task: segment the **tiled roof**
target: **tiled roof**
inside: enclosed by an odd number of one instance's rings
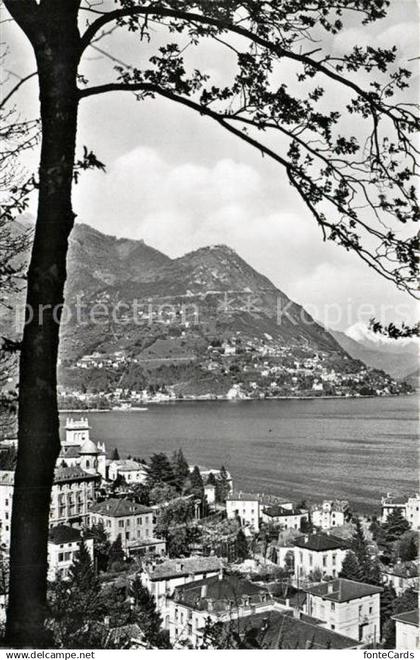
[[[100,452],[97,447],[95,443],[90,439],[86,439],[83,443],[80,448],[80,454],[93,455],[98,455]]]
[[[69,467],[65,466],[60,466],[55,469],[54,483],[58,483],[62,482],[82,480],[96,480],[98,476],[87,473],[78,465]]]
[[[75,458],[79,459],[80,457],[79,446],[72,445],[70,446],[62,446],[59,457],[62,458]]]
[[[336,602],[345,602],[367,596],[381,593],[384,588],[373,585],[349,580],[343,578],[339,578],[328,582],[323,582],[306,589],[310,594],[321,597],[324,599]]]
[[[81,540],[81,534],[80,530],[64,525],[58,525],[58,526],[50,528],[48,541],[53,544],[58,545],[66,543],[77,542]]]
[[[297,510],[293,509],[289,509],[282,507],[279,505],[275,505],[270,507],[264,508],[263,513],[271,517],[275,517],[294,516],[299,515],[303,513],[300,509]]]
[[[357,648],[361,646],[360,642],[322,627],[302,618],[295,618],[291,612],[280,612],[276,610],[271,610],[243,617],[238,620],[240,634],[245,643],[246,648],[283,649],[334,649]]]
[[[221,577],[218,575],[210,578],[187,583],[176,588],[173,598],[177,602],[184,604],[197,610],[207,610],[211,607],[214,611],[227,609],[231,603],[239,605],[239,601],[244,598],[248,597],[254,602],[261,602],[265,599],[269,599],[270,595],[267,589],[237,575],[224,575]]]
[[[226,499],[232,501],[259,501],[259,496],[256,494],[249,493],[243,492],[233,492],[228,495]]]
[[[111,463],[112,465],[116,465],[117,468],[124,471],[135,470],[142,470],[146,471],[144,465],[141,464],[136,461],[128,459],[126,460],[120,460],[112,461]]]
[[[252,493],[240,491],[236,491],[231,493],[227,496],[227,500],[240,501],[258,501],[261,505],[268,506],[272,506],[277,505],[281,506],[289,502],[284,499],[274,495],[257,493]]]
[[[306,535],[294,539],[293,545],[298,547],[316,551],[324,551],[338,549],[348,549],[348,543],[344,540],[333,535],[320,532],[320,533]]]
[[[392,616],[394,620],[415,626],[419,627],[419,609],[415,609],[410,611],[409,611]]]
[[[144,568],[152,581],[156,580],[169,579],[173,577],[185,576],[211,572],[220,570],[223,566],[222,560],[216,557],[191,557],[183,559],[169,559],[159,564],[154,565],[148,565]]]
[[[111,498],[104,501],[93,504],[90,509],[90,513],[94,513],[110,517],[124,517],[144,514],[152,512],[152,509],[136,503],[130,500],[126,499]]]

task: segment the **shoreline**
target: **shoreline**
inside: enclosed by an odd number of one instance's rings
[[[415,391],[414,393],[377,395],[355,395],[343,396],[335,395],[325,396],[276,396],[264,398],[254,398],[248,397],[233,399],[223,396],[214,398],[210,397],[189,397],[177,398],[161,401],[145,401],[141,406],[158,405],[164,405],[180,403],[207,403],[228,402],[234,404],[244,402],[260,402],[290,400],[303,401],[326,400],[343,400],[366,399],[381,399],[396,398],[415,395]],[[132,408],[63,408],[58,409],[59,414],[70,413],[100,413],[123,412],[146,412],[146,410],[141,410],[136,406]]]

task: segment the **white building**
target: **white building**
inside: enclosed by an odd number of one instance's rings
[[[115,481],[119,475],[121,477],[126,481],[127,484],[138,483],[145,483],[147,476],[146,468],[140,463],[130,459],[125,460],[115,460],[110,463],[108,469],[108,475],[110,480]]]
[[[216,501],[216,489],[215,485],[211,484],[205,484],[204,487],[204,494],[208,504],[210,506],[214,505]]]
[[[297,584],[301,584],[316,572],[323,578],[327,577],[337,578],[342,568],[342,563],[348,549],[348,545],[344,540],[329,534],[320,532],[320,533],[304,535],[295,539],[292,543],[294,555],[294,561],[295,579]]]
[[[327,530],[336,527],[344,525],[346,518],[346,514],[349,509],[349,505],[347,501],[325,501],[321,504],[323,505],[313,507],[311,514],[312,523],[316,527],[322,530]]]
[[[82,534],[80,530],[64,525],[60,525],[55,527],[50,528],[48,542],[48,580],[52,581],[60,577],[67,580],[69,574],[68,572],[78,552],[82,538]],[[85,537],[84,539],[86,547],[93,562],[94,543],[93,538]]]
[[[10,545],[10,537],[11,521],[12,505],[14,485],[14,471],[0,471],[0,544],[5,546],[8,549]]]
[[[209,619],[214,622],[219,621],[230,621],[244,615],[249,614],[256,608],[266,607],[268,612],[273,606],[273,602],[267,589],[236,575],[225,575],[221,572],[216,576],[206,578],[198,581],[190,582],[176,588],[173,596],[166,599],[166,611],[163,621],[164,628],[169,631],[171,643],[176,647],[181,647],[187,644],[195,648],[201,645],[204,627]]]
[[[394,565],[384,567],[382,571],[381,571],[384,584],[392,586],[398,596],[399,596],[408,589],[411,588],[418,590],[419,586],[418,567],[417,562],[413,561],[407,562],[400,562]]]
[[[127,499],[110,498],[102,502],[94,504],[90,510],[90,525],[102,524],[112,544],[120,534],[123,549],[128,553],[133,554],[160,553],[165,550],[165,541],[154,538],[153,510],[149,508]]]
[[[263,509],[276,506],[291,511],[293,510],[293,503],[283,501],[274,496],[259,494],[254,494],[240,491],[238,492],[233,492],[226,498],[226,513],[228,519],[235,519],[239,521],[241,525],[249,527],[251,531],[255,532],[259,531],[262,514]]]
[[[259,495],[240,492],[230,494],[226,500],[226,513],[228,519],[235,519],[239,521],[242,526],[248,526],[253,532],[259,532],[260,508]]]
[[[390,513],[396,510],[400,510],[402,515],[410,524],[412,530],[420,530],[420,496],[418,493],[410,497],[395,497],[389,492],[387,496],[382,498],[381,503],[381,522],[385,523]]]
[[[414,650],[420,648],[419,625],[419,610],[416,609],[411,611],[399,614],[392,617],[395,621],[396,627],[396,650]]]
[[[307,589],[306,613],[310,616],[321,621],[320,625],[341,634],[364,643],[374,643],[380,641],[380,594],[383,590],[381,587],[340,578],[331,581],[319,583]]]
[[[106,452],[104,443],[96,443],[91,440],[90,435],[90,428],[87,417],[76,420],[72,418],[67,418],[65,428],[65,437],[61,445],[61,449],[57,461],[57,465],[70,467],[75,466],[80,466],[83,470],[92,474],[99,474],[104,480],[106,477]]]
[[[264,523],[277,525],[286,530],[289,529],[300,530],[303,521],[308,521],[308,511],[297,509],[290,509],[286,507],[278,505],[271,506],[262,508],[261,515],[261,519]]]
[[[218,575],[223,567],[222,560],[217,557],[205,557],[193,556],[188,558],[178,559],[167,559],[160,563],[153,562],[144,565],[141,575],[141,579],[142,583],[154,597],[158,610],[163,617],[167,614],[166,609],[166,598],[172,595],[175,588],[188,582],[192,582]]]
[[[84,472],[78,464],[72,467],[64,467],[60,466],[56,468],[51,495],[49,525],[54,526],[62,524],[69,524],[80,527],[87,522],[89,508],[94,501],[96,483],[99,476]],[[12,504],[14,488],[14,471],[0,471],[0,542],[9,548],[10,544],[10,531]]]

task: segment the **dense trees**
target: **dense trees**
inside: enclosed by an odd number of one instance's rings
[[[280,165],[284,174],[321,229],[324,238],[354,252],[380,274],[408,291],[416,286],[416,237],[395,230],[419,218],[413,168],[417,153],[410,141],[419,124],[411,104],[399,103],[401,92],[407,88],[411,71],[397,63],[395,48],[356,45],[343,55],[331,52],[331,37],[343,30],[349,17],[353,28],[358,16],[364,26],[387,15],[388,0],[314,0],[310,5],[302,0],[224,2],[160,0],[148,3],[141,0],[119,0],[115,3],[83,3],[79,0],[5,0],[4,4],[33,47],[37,70],[42,136],[39,175],[37,182],[38,204],[34,243],[27,281],[27,318],[21,347],[19,401],[19,449],[13,506],[10,591],[7,630],[8,640],[13,646],[42,644],[46,597],[48,513],[55,461],[59,451],[56,366],[68,244],[75,217],[71,195],[76,163],[75,150],[79,103],[83,100],[115,90],[133,92],[139,101],[161,98],[198,113]],[[116,29],[139,37],[141,68],[112,63],[111,80],[103,84],[90,84],[83,67],[88,48],[100,38],[111,39]],[[197,50],[207,38],[226,56],[227,81],[213,81],[210,70],[196,68],[203,62]],[[102,166],[88,150],[84,160],[87,167]],[[283,70],[294,74],[294,85],[285,84]],[[364,85],[357,83],[357,72],[363,75]]]
[[[342,564],[342,568],[339,577],[357,581],[361,581],[362,575],[361,569],[357,557],[353,551],[348,551],[346,554]]]
[[[142,584],[139,578],[135,578],[130,586],[129,595],[132,606],[132,620],[138,624],[142,631],[146,642],[149,648],[171,648],[169,641],[168,632],[162,630],[162,619],[156,609],[155,599]]]
[[[172,465],[166,454],[162,453],[154,453],[150,458],[149,463],[147,466],[147,479],[146,483],[151,490],[155,485],[164,483],[173,486],[175,479]]]
[[[111,454],[111,460],[114,461],[120,460],[120,458],[119,453],[117,448],[114,448]]]
[[[99,581],[95,574],[90,555],[84,541],[82,540],[77,556],[69,570],[69,580],[59,579],[52,584],[49,602],[49,626],[53,636],[53,644],[63,648],[97,648],[98,642],[98,635],[97,624],[102,621],[106,611],[106,605],[104,597],[101,591]]]
[[[190,472],[188,463],[183,454],[182,449],[178,449],[173,453],[171,462],[174,476],[174,485],[178,491],[182,491],[184,487],[186,480],[189,478]]]
[[[404,612],[410,611],[418,608],[418,593],[413,589],[408,589],[393,601],[392,610],[392,615],[395,615]],[[383,647],[386,649],[395,648],[396,643],[395,634],[395,621],[390,618],[385,622],[383,629]]]
[[[243,560],[247,559],[249,555],[249,551],[248,542],[244,533],[241,527],[238,531],[236,538],[236,552],[239,559]]]

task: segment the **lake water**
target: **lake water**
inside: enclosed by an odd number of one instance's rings
[[[417,408],[416,396],[390,398],[285,400],[228,402],[183,402],[149,405],[148,411],[89,413],[93,439],[105,441],[107,450],[117,447],[122,458],[128,454],[147,458],[154,452],[163,451],[169,453],[180,446],[190,463],[215,469],[223,464],[231,471],[235,488],[255,492],[275,494],[296,500],[305,497],[313,501],[329,498],[346,498],[352,502],[355,510],[370,511],[378,506],[381,496],[389,491],[401,494],[416,490],[418,481]]]

